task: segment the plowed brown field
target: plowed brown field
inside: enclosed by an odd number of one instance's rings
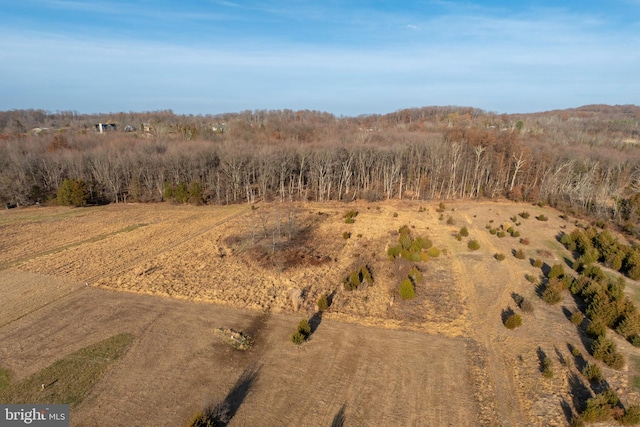
[[[202,405],[222,400],[240,377],[248,379],[229,425],[332,425],[342,421],[347,425],[565,425],[577,406],[572,395],[577,369],[566,344],[576,345],[589,360],[585,340],[565,316],[577,307],[568,293],[557,307],[543,303],[524,274],[540,275],[528,258],[540,258],[549,266],[570,257],[556,239],[559,233],[574,226],[552,210],[509,202],[450,202],[441,216],[434,205],[403,200],[377,203],[273,204],[195,207],[164,205],[115,205],[93,208],[37,208],[3,211],[0,216],[0,368],[9,369],[18,380],[74,351],[119,332],[131,332],[137,337],[134,345],[72,414],[72,425],[183,425]],[[413,235],[428,236],[442,252],[439,256],[417,264],[425,280],[416,285],[416,299],[405,301],[398,295],[398,284],[407,273],[409,262],[388,260],[386,248],[397,243],[400,226],[408,224]],[[289,341],[299,319],[312,317],[320,294],[331,295],[332,304],[309,341],[298,348]],[[230,348],[212,333],[217,326],[252,332],[257,344],[245,354]],[[524,326],[510,332],[502,325],[501,312],[510,308],[520,313],[513,299],[514,292],[533,302],[534,313],[523,313]],[[630,384],[633,368],[618,372],[603,368],[606,379],[628,403],[640,398]],[[375,282],[346,292],[341,281],[363,265],[369,266]],[[531,242],[524,246],[517,238],[492,236],[484,226],[512,225]],[[554,378],[548,379],[540,375],[540,351],[554,360]],[[638,351],[620,339],[617,346],[629,357]],[[516,226],[510,218],[525,210],[532,215]],[[359,211],[353,224],[345,224],[344,215],[351,209]],[[514,249],[524,249],[528,259],[518,260],[511,254]],[[477,239],[481,249],[471,252],[467,247],[468,239]],[[459,241],[454,236],[465,225],[471,234]],[[303,295],[299,309],[291,301],[295,291]],[[545,223],[533,218],[543,212],[551,219]],[[493,259],[494,253],[505,253],[505,261]],[[638,284],[629,283],[631,293]]]

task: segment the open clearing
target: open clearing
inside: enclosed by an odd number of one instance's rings
[[[575,389],[590,391],[577,372],[567,344],[577,347],[588,360],[588,342],[565,316],[577,308],[568,292],[561,303],[552,307],[541,301],[524,274],[540,275],[528,258],[540,258],[549,266],[570,257],[556,238],[561,231],[573,229],[573,222],[560,218],[557,211],[511,202],[450,202],[440,215],[436,203],[390,201],[375,203],[342,203],[207,207],[159,205],[115,205],[85,209],[38,208],[4,211],[0,219],[0,368],[9,369],[15,382],[28,377],[68,354],[119,333],[131,333],[135,338],[130,350],[112,366],[72,414],[72,425],[184,425],[199,408],[231,397],[232,425],[373,425],[565,425],[578,405]],[[397,244],[399,227],[407,224],[414,236],[427,236],[442,253],[418,264],[425,280],[415,286],[416,299],[404,302],[396,291],[408,265],[387,259],[387,247]],[[312,317],[319,295],[332,294],[332,304],[308,342],[297,348],[289,341],[299,319]],[[629,403],[638,403],[640,397],[631,382],[637,368],[631,365],[620,371],[602,368],[608,383]],[[534,313],[523,313],[524,325],[512,332],[503,326],[501,315],[507,309],[518,311],[512,295],[517,292],[533,303]],[[255,337],[255,344],[247,353],[232,349],[212,332],[220,327],[245,331]],[[365,264],[371,269],[375,282],[346,292],[341,281]],[[486,227],[513,226],[530,242],[526,246],[507,234],[503,239],[489,233]],[[540,351],[554,360],[554,378],[546,379],[540,373]],[[616,336],[618,347],[627,357],[640,356],[637,349]],[[291,295],[297,289],[302,295],[301,307],[294,313]],[[350,210],[359,211],[353,224],[345,223],[344,216]],[[459,242],[454,236],[465,225],[470,234]],[[510,220],[524,209],[532,214],[529,219]],[[477,252],[466,248],[469,238],[481,243]],[[527,259],[517,260],[511,253],[523,248]],[[638,292],[637,284],[628,280],[629,293]],[[550,218],[545,223],[534,218],[542,212]],[[505,253],[505,261],[493,259],[495,253]]]

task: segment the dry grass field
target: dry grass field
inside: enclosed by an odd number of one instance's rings
[[[437,212],[438,204],[407,201],[376,202],[206,207],[125,204],[76,209],[48,207],[2,211],[0,223],[0,369],[8,370],[14,383],[34,375],[62,357],[122,332],[134,335],[133,345],[94,385],[82,403],[72,409],[72,425],[185,425],[197,410],[226,399],[232,419],[229,425],[566,425],[592,391],[569,348],[576,348],[589,361],[588,341],[567,318],[577,304],[567,291],[561,304],[551,306],[542,301],[524,275],[541,276],[541,269],[532,266],[530,259],[541,258],[547,266],[570,261],[571,256],[556,239],[560,232],[573,230],[575,219],[563,219],[552,209],[503,201],[448,201],[443,212]],[[629,363],[619,372],[602,366],[607,381],[627,405],[640,402],[640,395],[634,385],[640,351],[611,333]],[[419,262],[389,259],[386,249],[398,243],[398,230],[406,224],[412,236],[428,237],[441,254]],[[241,330],[256,340],[246,353],[231,348],[213,333],[219,327]],[[398,292],[399,283],[416,264],[424,278],[415,285],[415,299],[403,301]],[[298,347],[289,340],[300,318],[316,318],[310,340]],[[370,269],[374,281],[347,292],[342,281],[364,265]],[[503,316],[509,309],[522,315],[524,325],[512,331],[503,327]],[[316,302],[322,294],[330,295],[331,305],[321,317],[316,314]],[[541,372],[541,354],[552,359],[554,376],[546,379]],[[516,228],[521,237],[492,235],[487,227]],[[516,293],[532,303],[533,312],[522,312],[514,300]],[[628,280],[627,292],[635,296],[639,284]],[[346,212],[357,211],[353,223],[344,222]],[[478,251],[467,248],[470,238],[480,243]],[[463,226],[469,230],[468,237],[455,238]],[[517,249],[525,251],[525,260],[513,256]],[[527,220],[516,215],[525,210],[531,214]],[[498,253],[506,255],[502,262],[493,257]],[[299,305],[291,296],[301,294]],[[535,219],[543,213],[549,221]]]

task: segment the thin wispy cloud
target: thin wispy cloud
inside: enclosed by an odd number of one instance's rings
[[[425,105],[468,105],[501,112],[531,111],[596,103],[633,103],[640,87],[635,76],[640,68],[637,34],[632,26],[618,28],[608,12],[564,8],[513,9],[505,2],[494,8],[451,2],[413,3],[406,8],[356,8],[339,3],[320,6],[310,2],[293,3],[277,1],[236,3],[223,1],[187,2],[180,7],[152,2],[84,2],[60,0],[30,1],[48,9],[80,14],[72,18],[61,16],[51,22],[11,9],[20,25],[0,24],[0,93],[0,109],[21,108],[70,109],[84,111],[150,110],[168,108],[187,113],[210,113],[259,108],[304,108],[324,110],[339,114],[386,112],[400,108]]]

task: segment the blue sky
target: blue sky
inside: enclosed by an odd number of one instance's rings
[[[470,106],[500,113],[533,112],[598,103],[640,104],[640,0],[580,1],[410,1],[202,0],[164,1],[0,0],[0,110],[31,108],[50,110],[75,110],[82,113],[171,110],[184,114],[210,114],[259,109],[312,109],[350,116],[432,105]]]

